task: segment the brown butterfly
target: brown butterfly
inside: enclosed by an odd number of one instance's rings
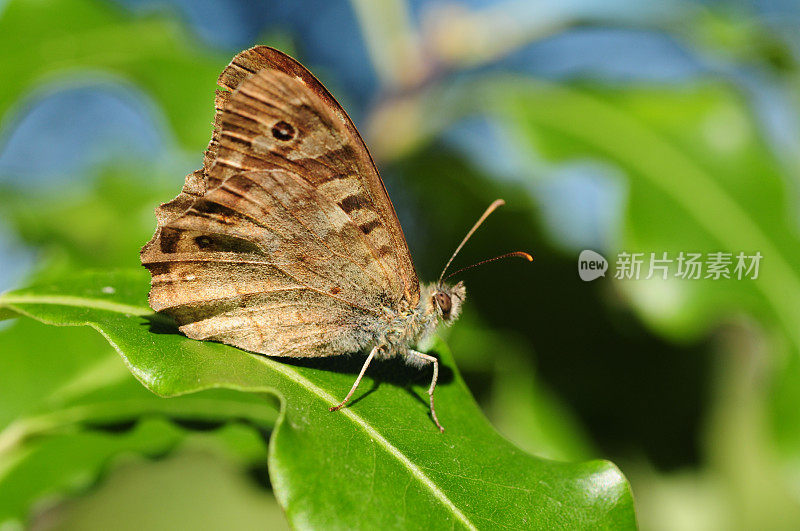
[[[349,394],[332,412],[348,402],[373,358],[403,357],[411,365],[434,365],[429,394],[432,419],[443,432],[434,410],[433,394],[438,374],[437,358],[410,348],[432,333],[440,322],[451,323],[458,317],[466,293],[463,283],[444,285],[444,270],[437,284],[420,286],[400,224],[370,154],[347,114],[316,78],[295,60],[270,47],[256,46],[237,55],[219,77],[214,132],[204,158],[203,168],[189,175],[179,196],[156,209],[158,229],[141,251],[142,264],[152,273],[151,307],[174,318],[189,338],[217,341],[269,356],[306,357],[334,356],[369,350],[368,356]],[[503,201],[496,201],[483,215],[457,249],[455,255],[478,226]],[[526,253],[510,253],[530,259]]]

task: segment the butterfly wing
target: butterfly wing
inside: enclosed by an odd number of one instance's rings
[[[238,54],[220,77],[219,83],[229,91],[217,91],[215,129],[202,169],[188,176],[181,195],[157,209],[158,229],[153,239],[142,249],[142,262],[153,274],[150,302],[154,309],[172,315],[189,337],[216,340],[268,355],[310,356],[336,354],[362,348],[374,333],[385,308],[415,306],[419,300],[419,285],[399,222],[369,153],[349,118],[322,85],[299,63],[272,48],[257,47]]]

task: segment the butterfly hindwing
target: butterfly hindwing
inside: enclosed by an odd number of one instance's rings
[[[273,355],[309,356],[330,354],[347,346],[360,347],[349,339],[367,333],[380,314],[380,306],[389,303],[375,286],[388,285],[389,272],[384,270],[341,207],[320,194],[303,179],[284,170],[238,173],[194,201],[191,207],[167,223],[144,249],[143,262],[153,275],[150,303],[153,308],[173,316],[190,338],[218,340],[253,351]]]

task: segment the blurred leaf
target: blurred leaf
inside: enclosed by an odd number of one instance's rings
[[[760,328],[742,318],[733,325],[727,327],[718,336],[721,341],[713,392],[713,407],[709,413],[705,442],[708,462],[724,484],[731,508],[729,512],[736,515],[738,528],[785,529],[796,528],[800,522],[800,501],[797,496],[797,490],[786,473],[794,468],[781,459],[766,421],[768,409],[765,405],[770,395],[765,393],[764,376],[772,361],[766,350],[768,345]]]
[[[551,394],[537,379],[536,371],[525,357],[504,356],[498,358],[498,367],[494,377],[493,392],[489,401],[490,416],[497,424],[498,430],[524,449],[538,456],[565,461],[572,461],[592,458],[597,455],[597,451],[593,449],[586,434],[580,428],[577,420],[572,413]]]
[[[800,428],[797,400],[800,333],[800,241],[787,187],[740,98],[723,86],[700,86],[679,91],[658,89],[617,91],[558,87],[544,83],[511,82],[498,85],[493,99],[500,116],[517,131],[530,148],[542,151],[559,160],[569,157],[593,155],[621,166],[629,177],[629,195],[625,234],[618,247],[630,252],[697,251],[761,252],[763,257],[758,280],[665,280],[617,282],[651,325],[675,338],[690,338],[706,331],[711,325],[744,310],[770,331],[779,333],[788,343],[773,334],[772,352],[777,386],[772,394],[775,426],[785,452],[797,456]]]
[[[772,158],[760,139],[740,98],[722,86],[685,87],[681,90],[649,89],[619,91],[596,89],[577,89],[531,81],[511,80],[493,85],[490,98],[497,114],[519,134],[520,143],[555,160],[591,156],[610,161],[624,170],[630,181],[625,231],[618,248],[630,252],[664,252],[695,251],[760,252],[764,255],[758,280],[666,280],[618,282],[652,325],[676,338],[697,335],[738,308],[780,326],[800,352],[800,247],[783,181]]]
[[[175,191],[155,185],[142,186],[140,175],[146,172],[152,176],[152,171],[144,167],[137,169],[121,169],[105,170],[89,190],[69,196],[70,192],[46,193],[4,188],[0,192],[7,200],[0,208],[0,215],[7,219],[22,240],[40,250],[43,257],[39,264],[41,270],[38,275],[56,276],[68,271],[90,267],[124,267],[139,266],[138,253],[142,245],[152,234],[155,228],[154,205]]]
[[[389,526],[448,527],[507,526],[545,528],[604,527],[635,528],[631,495],[626,482],[614,465],[601,461],[573,464],[550,462],[523,453],[494,432],[479,411],[460,378],[444,345],[437,349],[444,365],[437,393],[439,416],[448,431],[441,435],[429,419],[424,389],[429,376],[398,361],[379,364],[365,381],[362,390],[350,407],[333,414],[326,409],[348,390],[362,362],[357,358],[279,361],[215,343],[192,341],[176,333],[162,317],[152,314],[146,303],[147,273],[131,272],[86,274],[0,296],[0,305],[50,324],[93,326],[109,340],[141,383],[160,395],[186,394],[215,386],[278,396],[283,408],[270,442],[269,469],[275,493],[294,527],[351,527],[357,514],[359,526],[372,528]],[[402,385],[380,385],[385,379]]]
[[[383,84],[389,87],[409,87],[419,82],[423,75],[427,74],[422,64],[418,37],[413,26],[408,2],[401,0],[385,0],[378,2],[359,0],[351,0],[352,7],[359,21],[360,28],[367,45],[372,64]]]
[[[0,524],[6,525],[12,522],[23,523],[34,503],[47,499],[57,499],[66,492],[76,492],[92,484],[109,459],[121,453],[138,453],[150,456],[158,455],[170,450],[182,440],[183,430],[162,420],[154,420],[139,423],[133,430],[122,434],[87,431],[57,434],[34,440],[20,447],[10,448],[4,444],[0,451]],[[3,437],[7,439],[9,431],[3,431]]]
[[[737,519],[735,513],[731,511],[724,482],[713,473],[688,470],[664,475],[643,462],[626,466],[626,471],[637,491],[637,514],[641,528],[653,531],[720,531],[745,528]],[[759,524],[757,528],[767,528]]]
[[[468,311],[460,318],[458,327],[448,329],[448,345],[459,354],[459,362],[464,372],[464,353],[473,353],[475,359],[466,359],[471,369],[478,369],[479,377],[485,380],[491,374],[491,388],[486,407],[488,417],[498,431],[521,448],[535,455],[545,458],[566,461],[575,461],[593,458],[597,455],[573,414],[546,389],[532,364],[529,349],[522,340],[510,333],[501,333],[490,330]],[[494,351],[492,358],[479,354]],[[504,348],[497,350],[492,347],[502,344]],[[481,362],[488,367],[474,365]]]
[[[213,97],[217,75],[230,58],[212,54],[210,49],[202,49],[178,21],[160,16],[132,17],[110,3],[93,0],[10,0],[0,13],[0,47],[15,51],[0,55],[0,69],[4,74],[4,82],[0,87],[0,117],[5,117],[11,106],[23,100],[40,84],[58,77],[72,76],[83,78],[102,72],[115,74],[143,89],[157,101],[169,120],[171,128],[183,144],[195,149],[203,147],[208,141],[208,132],[213,116]]]
[[[218,448],[218,441],[224,432],[226,436],[243,427],[232,425],[212,437],[199,433],[191,434],[178,451],[164,459],[145,461],[140,458],[120,457],[109,469],[98,488],[81,496],[39,512],[30,526],[36,529],[81,530],[98,529],[168,531],[179,529],[288,529],[288,524],[277,502],[269,491],[261,488],[245,474],[239,465],[228,462],[225,450]],[[251,431],[242,431],[237,438],[247,435]]]
[[[0,374],[4,375],[0,393],[0,523],[10,519],[25,520],[33,504],[46,495],[51,497],[74,491],[92,483],[110,458],[120,453],[163,454],[183,439],[182,430],[165,422],[150,422],[127,433],[125,429],[144,419],[154,416],[164,416],[184,422],[220,423],[244,418],[262,430],[269,429],[275,420],[276,414],[255,397],[226,390],[214,390],[170,400],[161,399],[144,389],[129,373],[114,350],[98,335],[81,328],[58,328],[47,326],[30,319],[20,319],[0,333]],[[229,454],[254,462],[260,459],[251,449],[230,445]]]

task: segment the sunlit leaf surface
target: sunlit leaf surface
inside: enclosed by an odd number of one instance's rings
[[[350,406],[335,414],[328,411],[348,389],[360,364],[360,357],[330,360],[296,361],[270,359],[223,345],[186,339],[167,321],[151,312],[146,303],[147,272],[132,271],[115,273],[88,273],[53,283],[7,293],[0,297],[2,306],[46,323],[61,325],[88,325],[98,330],[120,354],[132,373],[146,386],[161,396],[173,396],[220,387],[277,397],[282,409],[270,441],[269,468],[274,491],[293,525],[300,527],[352,527],[354,515],[358,515],[358,527],[369,528],[392,526],[482,528],[497,526],[540,528],[610,527],[627,529],[635,526],[631,495],[626,482],[614,465],[601,461],[571,464],[543,460],[524,453],[498,435],[483,417],[458,374],[448,350],[441,344],[436,350],[444,365],[437,390],[437,411],[446,431],[441,435],[429,419],[424,392],[429,375],[393,361],[376,365]],[[264,401],[265,408],[276,401]]]

